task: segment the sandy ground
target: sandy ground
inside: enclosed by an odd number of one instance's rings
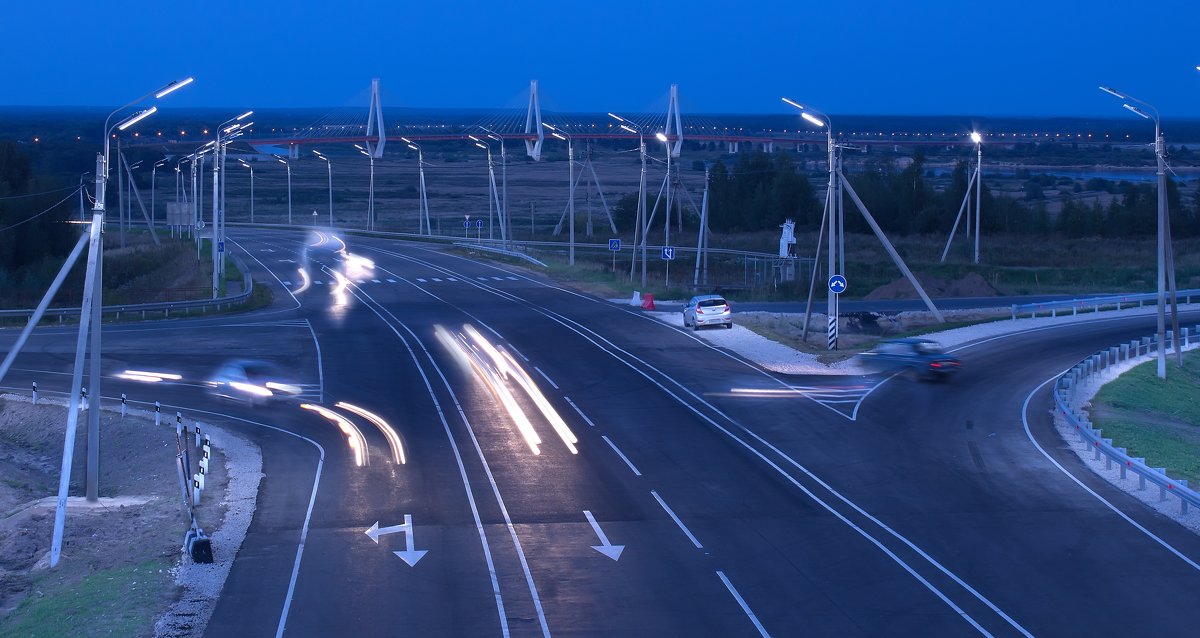
[[[67,587],[92,573],[158,560],[177,565],[170,573],[147,574],[142,584],[155,590],[157,614],[170,608],[185,612],[185,622],[160,621],[158,627],[147,626],[141,635],[196,636],[207,618],[248,525],[262,464],[256,446],[217,427],[206,427],[215,445],[203,501],[196,511],[199,524],[212,534],[217,563],[211,566],[192,565],[183,557],[182,540],[186,525],[176,467],[176,446],[173,420],[155,428],[152,413],[131,410],[123,419],[117,411],[104,410],[101,421],[100,502],[93,505],[76,496],[69,502],[61,563],[49,570],[49,553],[67,410],[62,403],[43,398],[33,407],[28,396],[0,395],[0,628],[19,617],[19,603],[46,588]],[[86,454],[86,421],[81,420],[71,478],[71,494],[82,494]],[[105,614],[97,611],[88,622],[92,629],[105,626]]]

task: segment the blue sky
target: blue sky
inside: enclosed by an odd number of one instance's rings
[[[170,106],[325,107],[363,105],[370,78],[381,77],[385,106],[504,108],[522,106],[530,79],[539,79],[544,108],[575,111],[661,110],[670,83],[678,83],[685,112],[786,112],[778,97],[785,94],[836,114],[1090,115],[1121,116],[1120,103],[1095,88],[1108,83],[1156,105],[1166,117],[1200,117],[1200,0],[1007,2],[935,0],[825,2],[706,0],[643,2],[414,1],[402,0],[191,2],[12,0],[0,10],[7,60],[0,84],[0,105],[118,105],[176,77],[193,74],[197,84],[172,97]]]

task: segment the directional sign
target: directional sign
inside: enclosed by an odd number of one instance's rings
[[[675,247],[667,246],[662,247],[661,259],[666,261],[675,260]]]
[[[198,220],[195,224],[195,228],[198,230],[203,229],[205,226],[205,222],[202,220]]]
[[[403,524],[380,528],[378,522],[374,523],[365,533],[378,545],[380,536],[393,533],[404,532],[406,537],[406,551],[393,551],[394,554],[402,559],[410,566],[415,566],[422,557],[427,554],[428,550],[415,550],[414,532],[411,515],[405,514]]]
[[[842,294],[846,289],[848,284],[844,276],[835,274],[829,277],[828,282],[828,289],[835,294]]]
[[[621,247],[621,240],[618,238],[614,239],[608,239],[608,249],[611,251],[620,251]]]
[[[464,228],[469,228],[470,224],[469,220],[464,220],[463,225]]]
[[[476,226],[477,228],[481,228],[484,226],[484,222],[481,218],[476,221]]]

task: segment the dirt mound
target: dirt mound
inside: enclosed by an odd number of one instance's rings
[[[970,273],[958,279],[947,279],[923,273],[914,273],[928,295],[935,298],[964,297],[984,297],[999,296],[998,292],[977,273]],[[864,298],[870,300],[917,299],[919,295],[907,278],[901,277],[868,293]]]

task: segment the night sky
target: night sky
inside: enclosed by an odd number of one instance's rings
[[[0,11],[6,57],[0,85],[0,105],[116,106],[178,77],[194,75],[197,83],[171,97],[171,107],[332,107],[363,104],[371,77],[381,77],[385,107],[523,108],[530,79],[540,80],[543,109],[567,111],[656,111],[664,108],[669,84],[678,82],[684,111],[711,113],[787,113],[778,97],[785,94],[836,114],[912,114],[1121,116],[1120,102],[1096,89],[1103,83],[1157,105],[1165,118],[1200,117],[1200,3],[1196,0],[1111,1],[1008,1],[934,0],[833,2],[701,0],[650,2],[413,1],[409,0],[233,2],[11,0]]]

